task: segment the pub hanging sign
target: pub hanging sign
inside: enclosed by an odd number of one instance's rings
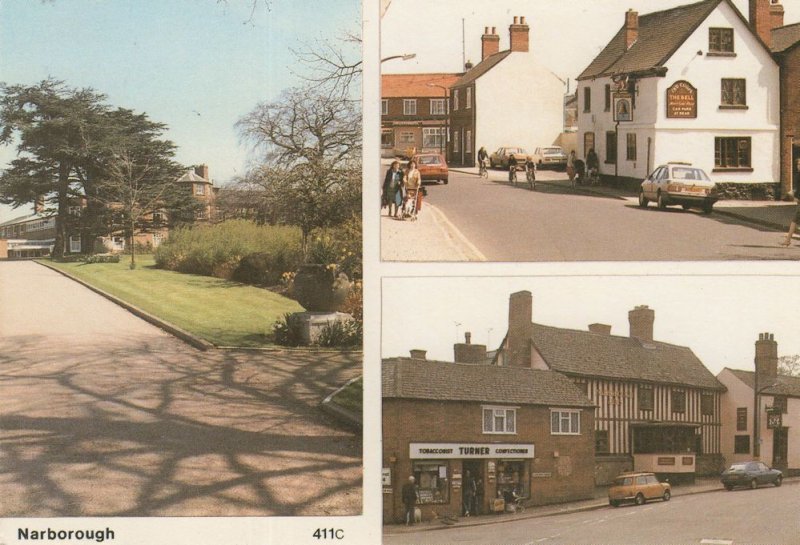
[[[697,118],[697,89],[688,82],[684,80],[680,80],[671,85],[666,92],[666,114],[667,118]]]
[[[768,409],[767,414],[767,429],[778,429],[782,427],[782,413],[780,409]]]

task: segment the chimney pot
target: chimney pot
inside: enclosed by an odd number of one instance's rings
[[[487,27],[489,26],[485,27],[484,34],[485,35],[489,34],[489,27]]]
[[[465,332],[465,343],[467,344],[471,344],[471,332]]]
[[[492,27],[491,33],[488,33],[488,27],[486,27],[487,32],[481,37],[481,60],[484,60],[488,57],[499,52],[499,43],[500,39],[495,31],[495,27]]]
[[[426,350],[417,349],[414,349],[410,350],[410,355],[412,359],[415,359],[426,360]]]
[[[520,24],[520,18],[515,15],[513,24],[509,27],[510,43],[510,50],[513,52],[529,52],[529,26],[524,21],[524,17],[522,18],[522,22]]]
[[[525,20],[525,16],[522,16],[520,19],[520,24],[524,25],[525,23],[526,25]]]
[[[496,35],[496,27],[493,26],[492,29],[491,35],[492,33],[492,35]]]
[[[778,362],[777,347],[777,343],[774,339],[774,334],[770,333],[759,334],[759,339],[755,344],[755,367],[756,373],[759,377],[770,378],[775,378],[777,375]]]

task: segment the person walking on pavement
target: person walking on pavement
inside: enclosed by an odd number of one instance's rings
[[[414,476],[409,476],[407,483],[403,485],[401,493],[405,511],[405,521],[406,525],[412,525],[415,521],[415,512],[418,495]]]
[[[797,226],[800,221],[800,201],[795,197],[796,206],[794,219],[791,222],[787,233],[785,239],[781,243],[782,246],[787,247],[791,244],[792,238],[797,228]]]
[[[465,517],[469,517],[472,511],[474,514],[474,505],[477,492],[477,488],[476,481],[468,469],[465,473],[463,489],[463,508]]]
[[[587,155],[586,160],[586,164],[587,174],[592,181],[598,173],[599,175],[599,159],[594,149],[595,148],[590,148]]]
[[[397,218],[403,201],[403,180],[404,174],[400,167],[399,161],[393,161],[386,173],[383,185],[383,191],[382,204],[388,207],[388,216]]]

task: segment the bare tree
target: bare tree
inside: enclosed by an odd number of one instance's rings
[[[309,72],[300,76],[309,81],[324,85],[328,85],[348,90],[355,84],[359,83],[362,71],[361,37],[354,32],[348,31],[335,40],[319,40],[309,44],[298,50],[292,50],[295,56],[301,64],[307,68]]]
[[[793,376],[800,376],[800,355],[794,354],[796,355],[787,355],[779,357],[778,364],[778,374]]]
[[[257,188],[275,221],[300,226],[303,249],[307,251],[309,237],[313,230],[334,225],[360,210],[361,190],[360,158],[361,154],[361,118],[357,106],[339,90],[309,85],[287,90],[274,102],[260,104],[236,124],[243,139],[251,143],[261,155],[261,159],[239,184],[240,189]]]

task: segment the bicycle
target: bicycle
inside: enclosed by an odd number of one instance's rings
[[[488,170],[486,164],[486,159],[479,161],[479,176],[486,179],[488,178]]]
[[[514,185],[516,185],[517,179],[517,174],[516,165],[509,165],[509,182],[513,184]]]

